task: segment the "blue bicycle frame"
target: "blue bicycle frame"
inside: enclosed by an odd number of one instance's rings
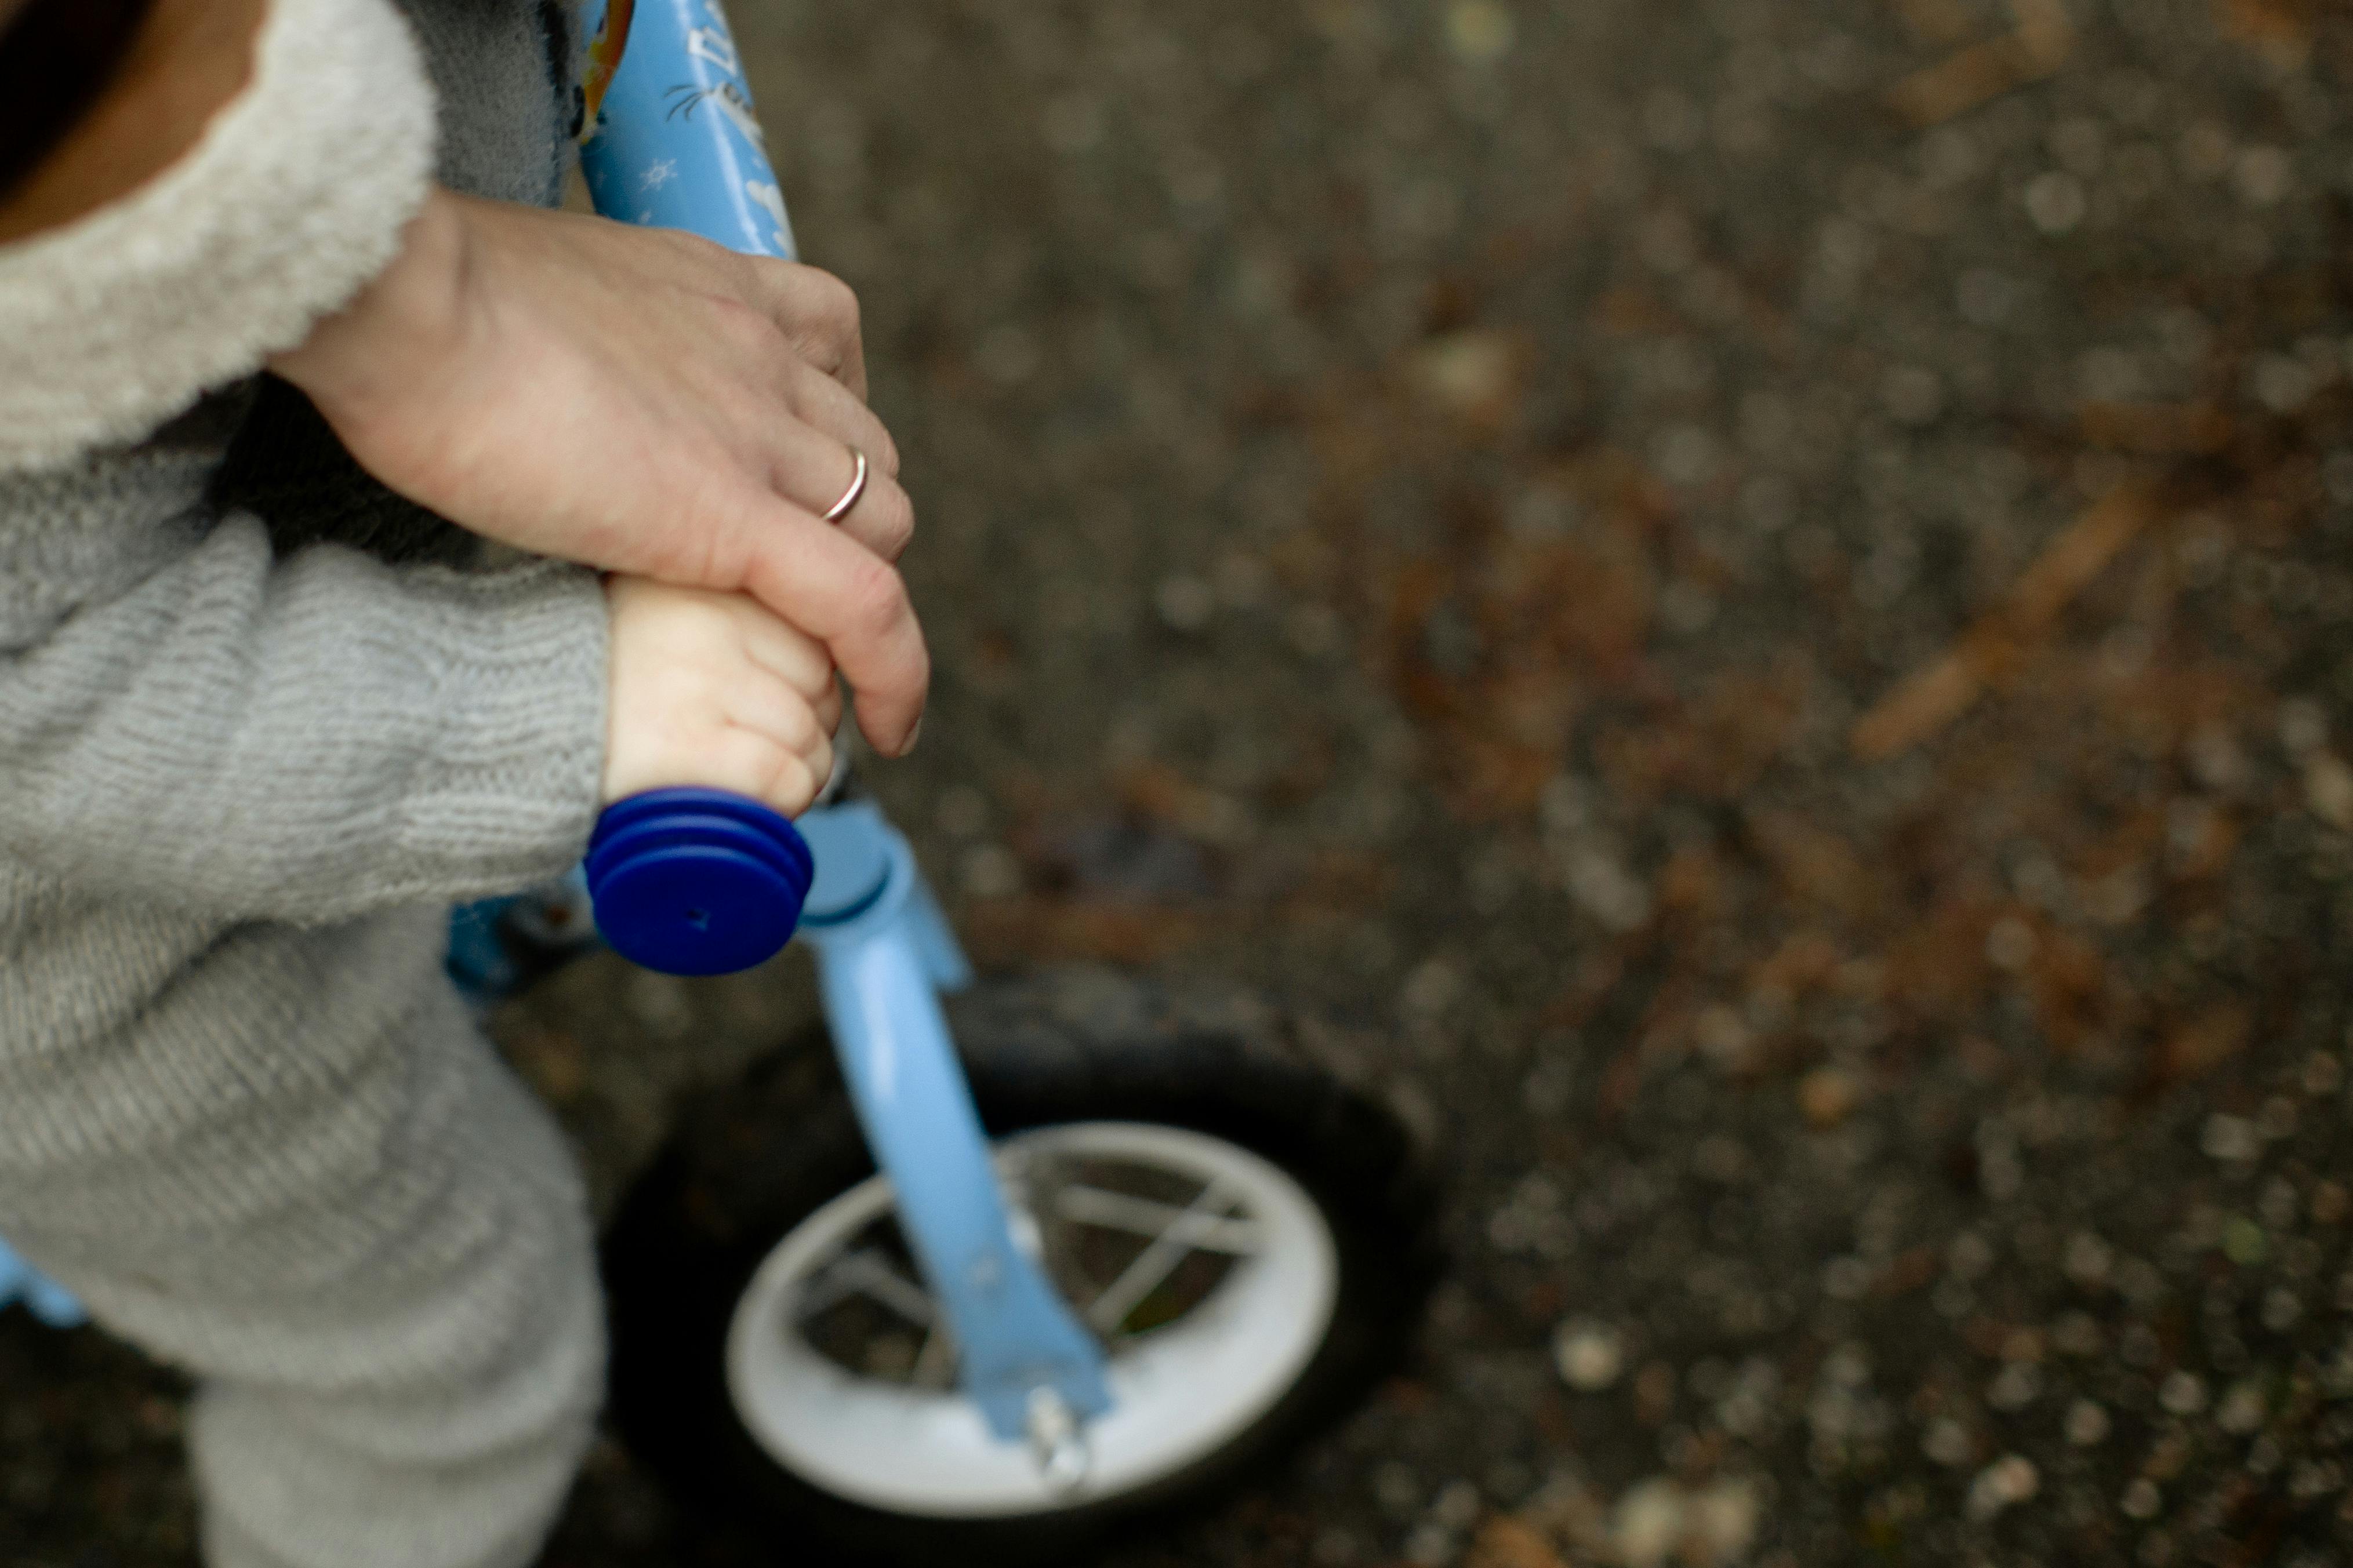
[[[1015,1237],[981,1124],[955,1051],[939,997],[969,983],[970,970],[906,844],[870,802],[820,805],[797,823],[815,862],[798,932],[814,949],[830,1035],[871,1151],[893,1186],[902,1229],[946,1319],[960,1356],[962,1387],[999,1440],[1029,1443],[1050,1479],[1074,1482],[1086,1468],[1082,1425],[1111,1408],[1102,1350]],[[727,21],[716,0],[616,0],[589,7],[583,170],[600,213],[625,221],[691,231],[739,251],[792,259],[794,238]],[[586,883],[577,873],[566,888],[459,910],[453,919],[450,972],[477,996],[489,1001],[531,976],[515,967],[498,931],[521,910],[585,904]],[[0,1304],[17,1294],[51,1322],[79,1320],[71,1297],[25,1268],[0,1244]]]
[[[902,1226],[929,1286],[944,1308],[960,1353],[962,1385],[1001,1440],[1029,1440],[1056,1468],[1067,1468],[1080,1424],[1110,1409],[1102,1351],[1014,1237],[978,1116],[955,1054],[938,995],[969,983],[969,969],[906,845],[870,803],[818,806],[797,823],[816,862],[800,931],[814,946],[830,1033],[871,1148],[893,1185]],[[792,259],[796,246],[730,28],[717,0],[638,0],[631,21],[627,0],[614,0],[593,47],[583,171],[600,213],[627,221],[689,230],[738,250]]]

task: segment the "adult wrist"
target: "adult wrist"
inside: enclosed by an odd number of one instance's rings
[[[465,199],[435,184],[404,229],[394,259],[340,310],[320,319],[301,344],[270,357],[267,367],[306,392],[332,422],[361,417],[383,396],[413,386],[419,364],[446,350],[461,325],[463,286],[472,240],[464,216]]]

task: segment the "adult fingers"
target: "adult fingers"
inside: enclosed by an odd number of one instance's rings
[[[820,641],[856,692],[856,709],[864,735],[885,755],[902,755],[912,747],[927,695],[930,665],[922,630],[898,571],[856,539],[780,500],[760,509],[745,521],[744,585],[753,596],[788,623]]]
[[[777,454],[771,466],[769,482],[778,494],[820,519],[848,495],[857,475],[857,452],[804,425],[774,435]],[[896,561],[912,541],[915,523],[912,501],[895,479],[874,466],[870,454],[865,479],[849,510],[837,521],[839,528],[885,561]]]
[[[785,395],[788,405],[803,422],[848,446],[864,452],[881,473],[895,478],[900,470],[900,456],[893,437],[874,412],[841,383],[795,353],[785,358]]]
[[[804,357],[863,401],[868,392],[859,303],[853,290],[835,275],[801,264],[759,260],[754,271],[767,312]]]

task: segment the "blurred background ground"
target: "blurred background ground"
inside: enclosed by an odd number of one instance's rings
[[[1380,1030],[1448,1132],[1456,1262],[1419,1360],[1291,1475],[1114,1566],[1878,1563],[2343,1563],[2353,1533],[2347,973],[2353,938],[2353,18],[2320,0],[1719,0],[1687,5],[1378,0],[736,2],[736,22],[807,251],[861,291],[877,404],[901,438],[924,530],[910,567],[941,671],[921,755],[871,773],[988,965],[1091,959],[1267,985]],[[174,1384],[95,1336],[47,1333],[0,1321],[0,1557],[33,1568],[187,1561]],[[607,1196],[659,1137],[668,1106],[814,1013],[792,958],[748,978],[685,985],[596,962],[510,1008],[500,1035],[575,1130]],[[575,1502],[555,1561],[586,1568],[672,1563],[662,1501],[607,1447]]]

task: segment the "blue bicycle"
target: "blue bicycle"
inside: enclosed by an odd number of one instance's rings
[[[1435,1272],[1432,1190],[1421,1148],[1360,1069],[1306,1023],[1259,1006],[1186,997],[1098,971],[977,984],[903,840],[843,776],[797,824],[718,791],[661,790],[610,807],[566,884],[457,912],[450,973],[486,1005],[604,939],[628,959],[672,973],[720,973],[761,963],[797,933],[815,950],[831,1051],[797,1041],[698,1108],[622,1205],[606,1243],[616,1416],[635,1454],[696,1506],[681,1512],[902,1564],[1050,1562],[1251,1476],[1348,1405],[1404,1348]],[[719,0],[612,0],[589,50],[582,164],[601,212],[789,258],[792,234]],[[63,1323],[76,1309],[0,1247],[0,1291]]]

